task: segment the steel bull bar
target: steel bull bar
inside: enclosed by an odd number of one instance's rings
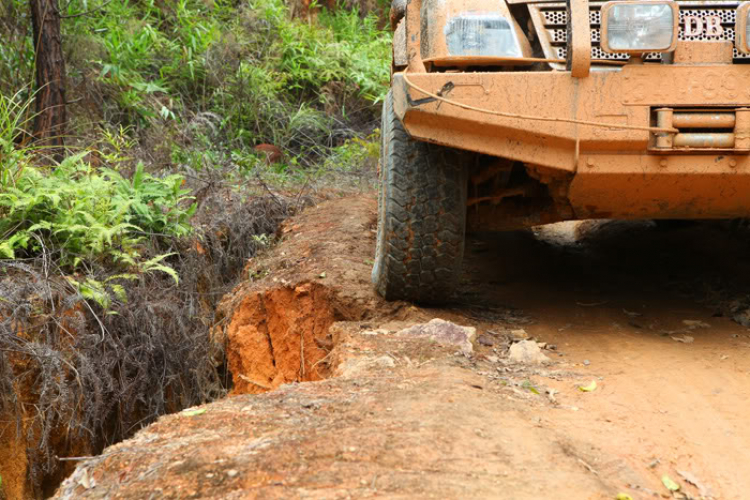
[[[679,43],[670,64],[640,64],[632,62],[613,70],[591,69],[588,3],[573,0],[569,9],[573,33],[568,42],[568,71],[506,71],[467,73],[431,73],[410,69],[393,75],[394,106],[407,131],[416,138],[443,145],[489,154],[552,170],[570,179],[567,195],[576,217],[654,218],[715,218],[750,217],[750,65],[732,64],[732,42]]]

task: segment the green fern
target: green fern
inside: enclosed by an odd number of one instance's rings
[[[85,262],[110,261],[124,265],[164,271],[165,265],[153,260],[142,263],[138,248],[142,241],[149,235],[180,237],[191,233],[190,219],[196,209],[182,187],[183,179],[179,176],[170,176],[160,179],[147,174],[142,164],[138,165],[132,180],[125,179],[116,170],[106,169],[96,170],[83,161],[84,152],[69,157],[53,169],[30,166],[27,160],[5,169],[13,180],[0,194],[0,258],[14,259],[20,256],[31,257],[46,252],[54,254],[60,264],[73,270]]]
[[[147,273],[157,271],[163,272],[171,276],[177,285],[179,282],[179,278],[177,272],[172,268],[162,263],[163,260],[170,256],[175,255],[174,252],[170,254],[163,254],[141,263],[139,267],[142,272]]]

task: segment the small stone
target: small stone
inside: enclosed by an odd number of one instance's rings
[[[746,309],[737,313],[732,316],[732,320],[744,327],[750,328],[750,309]]]
[[[477,338],[477,342],[482,345],[485,346],[493,346],[495,342],[490,336],[483,334]]]
[[[499,360],[498,356],[490,355],[492,356],[487,356],[486,360],[492,363],[498,363],[499,361]]]
[[[522,364],[541,364],[549,361],[549,358],[542,353],[537,343],[533,341],[525,340],[514,344],[510,347],[509,354],[509,361]]]
[[[231,478],[236,476],[240,473],[238,471],[234,469],[231,469],[227,471],[227,476]]]
[[[473,346],[471,342],[476,334],[476,329],[472,327],[465,327],[437,318],[426,323],[418,324],[406,329],[399,331],[397,335],[401,336],[418,337],[426,337],[431,339],[441,345],[447,345],[458,346],[464,354],[469,354],[473,352]]]
[[[590,361],[587,359],[583,361],[583,363],[585,366],[589,366],[590,365]]]
[[[373,362],[374,365],[384,368],[394,368],[395,364],[394,360],[388,355],[384,355],[375,359]]]
[[[529,338],[527,332],[523,329],[515,329],[517,330],[513,330],[510,332],[512,336],[518,338],[525,339]]]

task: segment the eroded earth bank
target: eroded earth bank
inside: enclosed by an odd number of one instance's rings
[[[562,224],[540,230],[489,237],[473,236],[467,241],[466,270],[460,293],[448,308],[430,309],[379,300],[371,290],[369,279],[376,221],[374,198],[360,197],[325,202],[286,222],[277,247],[247,264],[248,281],[226,297],[218,313],[213,342],[225,351],[235,388],[229,398],[163,418],[95,458],[83,461],[56,493],[60,498],[603,498],[656,498],[745,498],[750,485],[750,431],[746,422],[750,409],[750,314],[743,286],[750,277],[750,239],[745,228],[723,222],[681,225],[646,222]],[[669,491],[665,475],[681,489]]]

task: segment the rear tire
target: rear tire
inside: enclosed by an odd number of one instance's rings
[[[387,300],[406,300],[433,304],[447,301],[458,285],[463,255],[466,219],[467,175],[466,154],[460,151],[413,140],[408,135],[394,112],[392,92],[389,92],[383,106],[381,133],[381,152],[376,255],[372,275],[372,280],[377,292]]]

